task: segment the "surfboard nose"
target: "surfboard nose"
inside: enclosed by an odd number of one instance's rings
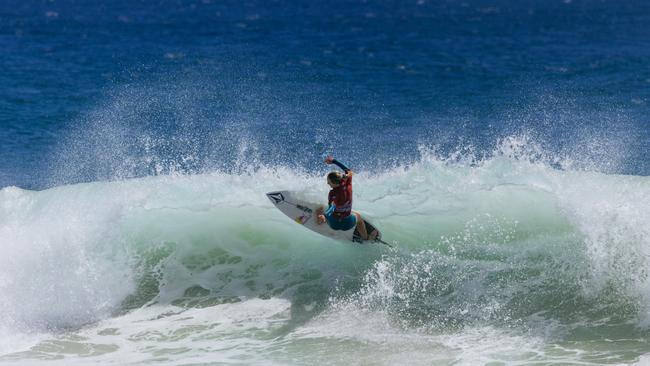
[[[279,191],[277,192],[272,192],[266,193],[266,196],[275,204],[277,204],[283,201],[284,201],[284,194],[283,196],[282,192]]]

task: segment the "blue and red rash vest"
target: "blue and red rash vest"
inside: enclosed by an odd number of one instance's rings
[[[336,205],[332,214],[333,218],[342,219],[349,216],[351,214],[352,202],[352,176],[346,176],[341,182],[339,186],[330,190],[328,197],[328,203]]]

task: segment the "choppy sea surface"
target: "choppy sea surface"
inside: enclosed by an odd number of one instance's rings
[[[643,1],[478,1],[130,1],[97,2],[66,0],[26,1],[5,0],[0,7],[0,364],[33,365],[255,364],[274,365],[551,365],[650,364],[650,3]],[[310,232],[284,216],[264,196],[271,190],[295,190],[319,202],[327,199],[325,153],[331,153],[355,170],[354,208],[370,218],[394,247],[341,243]]]

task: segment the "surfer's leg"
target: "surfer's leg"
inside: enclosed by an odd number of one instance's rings
[[[373,241],[377,238],[378,234],[378,231],[375,229],[373,229],[371,233],[368,234],[368,240]]]
[[[356,228],[359,233],[361,238],[364,240],[368,240],[368,232],[367,234],[365,223],[360,214],[356,212],[353,212],[357,219],[356,222]]]

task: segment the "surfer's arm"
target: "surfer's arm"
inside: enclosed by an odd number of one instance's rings
[[[331,163],[336,165],[343,170],[346,174],[350,172],[350,169],[348,168],[343,164],[335,159],[333,159]]]
[[[329,217],[331,216],[334,211],[336,207],[335,204],[331,203],[327,209],[323,214],[324,216]]]
[[[328,156],[325,161],[328,164],[334,164],[341,168],[347,175],[351,170],[343,164],[337,160],[330,156]]]
[[[330,217],[333,212],[335,208],[335,206],[334,205],[330,203],[326,211],[324,213],[324,209],[322,205],[316,209],[317,221],[318,224],[322,224],[326,222],[327,220],[325,216]]]
[[[322,206],[317,209],[317,222],[318,224],[322,224],[326,222],[328,218],[329,219],[330,219],[336,207],[333,203],[330,203],[328,208],[323,213],[323,209]]]

